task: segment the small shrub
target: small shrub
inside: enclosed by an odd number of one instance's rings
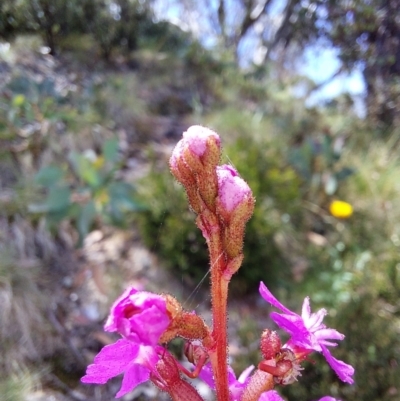
[[[116,180],[115,175],[120,166],[118,159],[118,142],[115,138],[104,142],[101,155],[96,155],[92,150],[82,154],[71,152],[69,156],[69,162],[63,168],[56,165],[43,167],[35,176],[36,184],[45,189],[45,198],[41,203],[31,204],[28,209],[33,213],[40,213],[46,215],[49,225],[54,225],[64,219],[72,219],[79,234],[78,246],[81,246],[85,237],[98,217],[103,223],[123,226],[126,221],[127,213],[141,210],[142,206],[135,200],[135,190],[133,186],[121,180]]]

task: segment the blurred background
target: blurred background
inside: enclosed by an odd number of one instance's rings
[[[202,124],[219,132],[223,142],[223,162],[232,163],[252,188],[257,200],[254,216],[247,226],[244,265],[232,281],[229,325],[231,362],[237,373],[259,361],[258,342],[262,329],[273,326],[267,317],[271,309],[258,295],[258,283],[262,279],[285,305],[300,313],[303,297],[310,294],[313,311],[325,306],[329,313],[325,323],[347,335],[333,354],[356,367],[355,385],[342,385],[327,364],[314,355],[298,383],[278,390],[289,400],[311,401],[328,394],[342,400],[400,400],[400,100],[400,2],[396,0],[39,0],[2,0],[0,4],[0,399],[6,401],[102,401],[113,399],[120,383],[120,377],[103,386],[80,385],[79,379],[99,349],[116,339],[101,329],[112,301],[130,284],[152,291],[173,293],[189,308],[209,319],[208,262],[205,243],[187,206],[184,192],[168,172],[168,156],[184,130],[192,124]],[[142,385],[123,400],[167,400],[151,385]],[[182,343],[172,344],[179,356]]]

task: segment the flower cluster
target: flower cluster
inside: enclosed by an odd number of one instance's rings
[[[122,385],[115,397],[122,397],[143,382],[150,381],[176,401],[202,401],[201,397],[196,390],[184,377],[198,377],[215,390],[217,401],[283,401],[275,389],[276,385],[289,385],[301,375],[303,361],[313,352],[321,353],[342,382],[353,383],[354,369],[349,365],[333,357],[328,349],[337,345],[336,340],[343,340],[344,336],[336,330],[327,328],[322,322],[327,312],[323,309],[311,314],[309,297],[304,300],[301,316],[289,310],[276,299],[264,284],[260,284],[260,295],[280,312],[271,312],[271,319],[291,336],[283,346],[277,333],[268,329],[262,333],[260,343],[260,361],[257,367],[250,366],[237,378],[232,368],[228,365],[227,314],[227,301],[228,287],[231,277],[240,268],[243,258],[242,248],[246,223],[253,213],[255,200],[249,187],[231,165],[219,165],[221,153],[219,136],[214,132],[198,125],[188,128],[174,150],[170,162],[171,172],[185,188],[191,209],[197,214],[196,223],[206,240],[210,255],[211,277],[211,291],[213,324],[211,328],[194,312],[186,311],[172,295],[155,294],[130,288],[115,302],[104,327],[105,331],[118,333],[121,337],[118,341],[103,348],[88,367],[82,382],[104,384],[111,378],[123,374]],[[190,370],[186,369],[167,350],[166,345],[177,336],[185,339],[185,354],[194,367]],[[324,397],[318,401],[336,401],[330,397]]]

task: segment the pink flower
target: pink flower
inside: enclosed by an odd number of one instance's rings
[[[159,295],[143,291],[138,291],[131,287],[126,290],[116,301],[112,306],[111,311],[104,328],[107,332],[117,332],[127,339],[145,345],[156,345],[163,333],[170,323],[170,319],[167,313],[165,299]]]
[[[322,321],[327,312],[324,308],[315,313],[311,313],[309,298],[305,298],[302,309],[302,315],[300,316],[288,309],[277,300],[261,281],[259,290],[262,297],[276,308],[280,309],[283,313],[272,312],[271,317],[279,327],[291,334],[291,338],[285,347],[292,349],[295,353],[308,353],[313,350],[322,353],[331,367],[342,381],[352,384],[354,381],[352,377],[354,373],[354,367],[334,358],[326,346],[337,346],[337,343],[330,340],[340,340],[344,339],[344,335],[333,329],[326,328]]]
[[[242,179],[234,168],[228,165],[217,166],[218,189],[218,193],[220,205],[226,212],[231,212],[244,202],[246,202],[252,196],[252,192],[247,183]]]
[[[151,346],[147,346],[134,343],[125,339],[120,339],[115,343],[104,347],[94,359],[94,363],[88,366],[86,374],[81,380],[84,383],[89,383],[104,384],[111,378],[123,373],[124,375],[121,387],[116,396],[118,398],[133,390],[138,385],[149,380],[150,372],[155,370],[155,365],[159,359],[155,348]]]
[[[161,296],[132,288],[128,288],[113,305],[105,326],[105,331],[117,332],[124,337],[113,344],[105,346],[94,359],[94,363],[88,366],[85,376],[80,380],[84,383],[91,383],[104,384],[111,378],[124,372],[124,376],[121,388],[116,396],[120,397],[131,391],[140,383],[149,380],[150,372],[155,372],[155,366],[159,359],[158,354],[163,348],[158,345],[158,341],[170,323],[170,319],[167,313],[165,300]]]
[[[250,374],[254,369],[253,365],[244,370],[237,380],[236,376],[232,368],[228,365],[228,376],[229,390],[231,394],[230,401],[239,401],[241,397],[243,391],[247,384],[250,378]],[[211,389],[215,390],[215,386],[214,377],[210,362],[204,366],[199,375],[199,378],[203,380]]]

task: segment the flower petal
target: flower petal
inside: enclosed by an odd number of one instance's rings
[[[121,339],[115,343],[105,346],[94,359],[94,364],[89,365],[87,368],[86,375],[80,380],[84,383],[95,383],[104,384],[111,378],[123,373],[134,358],[138,355],[139,349],[139,345],[135,344],[123,339]]]
[[[321,309],[317,312],[311,314],[307,320],[302,316],[306,323],[306,326],[313,332],[317,330],[325,328],[325,325],[322,324],[322,322],[327,313],[326,309]]]
[[[318,400],[319,401],[341,401],[339,400],[338,400],[332,397],[328,396],[325,396]]]
[[[124,337],[132,341],[146,345],[156,345],[160,337],[170,323],[170,319],[166,311],[166,303],[164,298],[159,295],[143,291],[138,291],[132,287],[126,290],[117,300],[112,306],[110,314],[104,327],[105,331],[117,331]]]
[[[270,390],[270,391],[262,393],[258,401],[284,401],[284,399],[274,390]]]
[[[249,378],[251,373],[255,368],[255,366],[253,365],[251,365],[242,372],[237,380],[240,383],[245,383],[248,378]]]
[[[296,314],[288,309],[276,299],[268,289],[263,282],[260,282],[259,291],[261,295],[264,299],[265,300],[275,307],[286,313],[290,315],[296,315]]]
[[[215,390],[215,384],[213,372],[211,367],[211,363],[209,362],[203,367],[199,374],[199,378],[205,382],[211,389]]]
[[[352,377],[354,374],[354,368],[350,365],[347,364],[342,361],[338,360],[332,356],[327,348],[323,345],[321,345],[322,351],[322,352],[328,363],[342,381],[351,384],[355,383]]]
[[[293,319],[288,319],[287,315],[283,315],[273,312],[270,315],[273,321],[281,328],[290,334],[292,337],[291,341],[296,345],[314,349],[311,339],[310,333],[304,325],[302,319],[296,319],[294,322]]]
[[[140,384],[148,380],[150,375],[150,371],[146,367],[136,364],[132,364],[125,373],[122,382],[121,387],[119,391],[116,395],[116,399],[117,398],[121,397],[131,391]]]

